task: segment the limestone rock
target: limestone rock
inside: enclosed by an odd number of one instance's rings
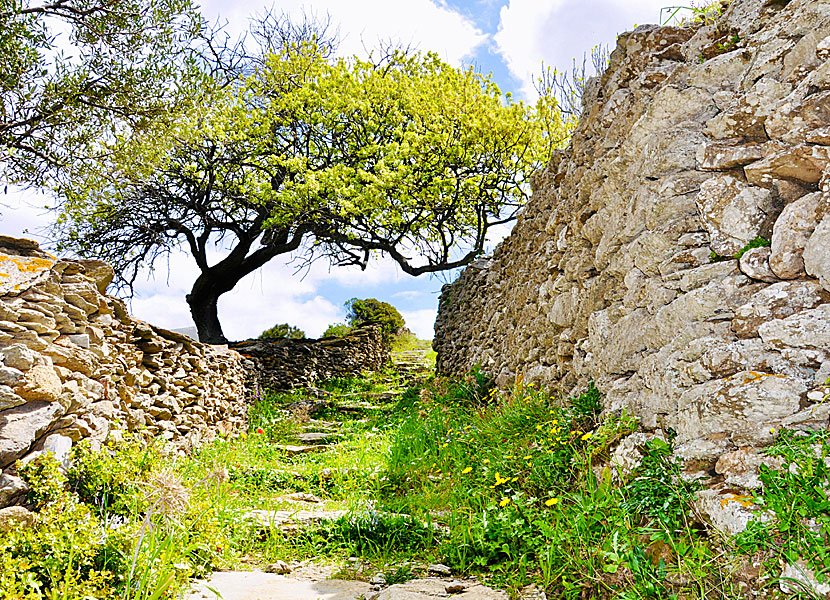
[[[762,144],[749,144],[737,146],[720,143],[706,144],[699,152],[697,157],[700,164],[700,168],[704,170],[726,170],[751,163],[761,159],[764,155]]]
[[[76,261],[84,267],[84,274],[94,281],[99,293],[105,294],[108,287],[113,280],[115,275],[113,267],[107,263],[99,260],[87,259],[80,259]]]
[[[819,582],[814,572],[804,560],[799,560],[794,563],[789,563],[785,565],[780,577],[779,587],[782,592],[788,594],[803,594],[807,589],[813,597],[826,597],[830,596],[830,584]]]
[[[735,254],[751,241],[768,230],[772,223],[771,216],[774,212],[773,195],[767,190],[746,184],[734,177],[725,175],[711,178],[702,184],[696,200],[704,225],[710,235],[712,250],[720,255],[731,256]]]
[[[830,208],[826,199],[822,193],[818,192],[803,197],[786,206],[774,224],[771,249],[769,260],[770,269],[781,279],[793,279],[804,274],[803,253],[806,245],[814,230],[824,215]]]
[[[781,320],[775,320],[758,326],[758,332],[764,343],[777,348],[804,348],[816,350],[827,350],[830,346],[830,304],[823,304],[813,309],[803,311]]]
[[[19,506],[14,506],[0,509],[0,533],[5,533],[16,527],[28,527],[34,524],[36,520],[35,514],[23,507]]]
[[[18,369],[18,370],[25,371],[33,367],[36,360],[36,354],[28,348],[22,344],[13,344],[5,348],[0,349],[0,354],[2,354],[2,359],[6,366]]]
[[[49,434],[39,445],[40,449],[30,453],[23,458],[20,462],[25,464],[41,456],[47,455],[52,457],[59,464],[61,469],[65,472],[71,467],[70,453],[73,443],[72,439],[66,436],[59,434]]]
[[[811,276],[818,278],[822,286],[825,290],[830,291],[830,215],[826,215],[818,224],[806,244],[803,255],[803,260],[806,272]]]
[[[750,495],[740,493],[730,489],[705,489],[697,493],[694,507],[703,518],[716,529],[730,536],[736,535],[745,530],[749,522],[753,520],[769,521],[769,516],[759,512],[754,504]]]
[[[4,423],[0,431],[0,468],[4,468],[25,454],[34,443],[37,438],[55,423],[64,413],[64,409],[60,404],[40,401],[35,401],[1,412],[0,417]]]
[[[6,385],[0,384],[0,412],[7,409],[16,407],[26,403],[26,400],[15,394],[12,388]]]
[[[744,489],[756,489],[761,487],[761,482],[759,478],[759,471],[761,464],[773,469],[780,469],[783,463],[781,458],[763,455],[757,448],[748,448],[744,447],[722,455],[718,460],[715,466],[715,471],[724,477],[724,482],[729,485]]]
[[[0,506],[7,506],[21,500],[25,494],[30,490],[24,480],[17,476],[9,473],[2,473],[0,476]]]
[[[801,397],[808,389],[803,381],[782,375],[750,371],[742,371],[724,379],[713,380],[693,387],[680,396],[676,427],[679,443],[717,433],[741,432],[756,426],[762,427],[798,412]]]
[[[41,251],[36,242],[29,240],[20,240],[0,235],[0,295],[11,294],[18,294],[39,282],[46,281],[50,275],[50,270],[56,261],[47,254]]]
[[[15,387],[15,393],[28,401],[36,401],[57,402],[61,400],[62,384],[60,379],[52,366],[46,365],[36,365],[25,373],[24,380]]]
[[[286,599],[299,600],[351,600],[368,596],[372,586],[367,582],[324,579],[319,581],[294,579],[279,574],[265,573],[260,571],[246,572],[227,571],[212,574],[209,580],[194,582],[192,592],[185,596],[185,600],[203,600],[217,597],[217,593],[225,600],[282,600]]]
[[[830,299],[821,287],[812,282],[804,281],[778,282],[765,288],[753,296],[748,303],[738,308],[732,321],[732,329],[739,337],[746,338],[757,336],[760,325],[774,319],[784,319],[800,311],[814,308]]]
[[[781,281],[769,267],[769,259],[771,252],[770,247],[761,247],[757,248],[752,248],[743,253],[739,261],[739,267],[742,273],[753,279],[769,283],[773,283]]]
[[[754,185],[770,188],[776,179],[793,179],[808,183],[817,183],[820,179],[823,171],[830,163],[830,148],[805,144],[797,146],[783,148],[761,160],[743,167],[747,181]]]

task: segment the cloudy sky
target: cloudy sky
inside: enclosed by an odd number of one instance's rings
[[[321,0],[275,0],[274,10],[300,15],[303,11],[330,15],[333,24],[339,27],[342,54],[360,53],[381,41],[396,40],[424,51],[433,50],[455,65],[474,65],[485,73],[492,72],[502,91],[532,100],[534,77],[540,73],[542,64],[565,70],[598,43],[613,46],[616,35],[639,24],[658,22],[666,0]],[[310,336],[318,336],[328,324],[344,320],[343,303],[351,297],[375,297],[397,306],[410,326],[421,338],[431,338],[440,287],[455,275],[408,277],[389,261],[374,262],[367,270],[331,268],[320,262],[300,274],[288,261],[275,260],[246,278],[220,300],[220,317],[227,337],[237,340],[255,336],[276,323],[288,322],[300,327]],[[131,305],[134,315],[169,329],[193,325],[184,297],[197,274],[197,269],[187,254],[180,254],[156,265],[139,284]],[[37,193],[12,191],[0,199],[0,234],[38,236],[38,229],[48,224],[53,215],[42,209],[50,199]],[[273,5],[259,0],[207,0],[202,7],[207,20],[227,22],[229,32],[243,32],[250,17]]]

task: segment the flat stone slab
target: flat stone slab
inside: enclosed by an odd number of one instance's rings
[[[252,510],[245,512],[242,516],[243,520],[253,521],[257,523],[264,529],[292,529],[298,527],[306,527],[318,525],[323,522],[335,520],[349,514],[344,510],[319,511],[297,510],[278,510],[274,511],[264,510]]]
[[[369,593],[366,597],[376,600],[427,600],[450,597],[456,600],[509,600],[509,595],[505,592],[487,587],[474,580],[460,580],[432,578],[413,580],[388,587],[375,596]]]
[[[456,600],[509,600],[508,593],[487,587],[474,580],[461,580],[445,578],[432,578],[418,579],[390,586],[380,591],[373,591],[373,586],[365,582],[334,579],[325,579],[318,581],[304,580],[260,571],[244,572],[215,572],[209,579],[194,582],[191,592],[183,600],[295,600],[430,600],[450,597]]]
[[[324,443],[339,437],[337,433],[323,432],[307,432],[296,435],[296,438],[305,444],[315,444]]]
[[[201,580],[194,583],[191,593],[185,596],[184,600],[272,600],[357,600],[365,597],[371,591],[371,585],[365,582],[331,579],[319,581],[307,581],[294,579],[281,575],[255,571],[251,572],[222,572],[213,574],[208,580]]]

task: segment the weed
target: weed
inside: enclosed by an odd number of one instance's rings
[[[744,255],[748,250],[761,247],[767,247],[771,246],[771,242],[762,237],[758,236],[751,241],[734,255],[734,258],[739,259]]]

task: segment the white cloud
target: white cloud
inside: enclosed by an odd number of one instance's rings
[[[666,6],[665,0],[594,0],[587,2],[580,0],[553,0],[549,2],[540,2],[536,0],[511,0],[502,8],[499,30],[494,37],[495,43],[512,73],[523,82],[522,92],[529,98],[535,95],[533,84],[536,77],[540,75],[542,61],[547,66],[569,71],[575,58],[581,63],[584,54],[588,54],[590,63],[590,51],[595,45],[604,44],[613,49],[617,35],[640,24],[657,22],[660,18],[660,9]]]
[[[275,6],[275,10],[294,15],[302,15],[303,11],[320,16],[331,15],[332,25],[339,26],[341,40],[340,53],[344,55],[364,54],[364,47],[371,48],[377,46],[379,41],[394,41],[413,46],[425,51],[435,51],[452,64],[461,64],[464,58],[472,56],[478,46],[486,41],[488,36],[476,28],[474,24],[459,13],[430,0],[408,0],[404,2],[390,2],[386,0],[317,0],[312,4],[306,0],[285,0]],[[250,16],[263,13],[270,4],[261,0],[246,0],[232,4],[211,0],[203,4],[203,12],[209,20],[215,15],[227,20],[230,32],[239,33],[245,30]]]
[[[437,308],[425,309],[413,311],[400,311],[406,323],[406,327],[412,331],[420,339],[424,339],[429,340],[433,339],[434,333],[434,325],[437,314]]]

